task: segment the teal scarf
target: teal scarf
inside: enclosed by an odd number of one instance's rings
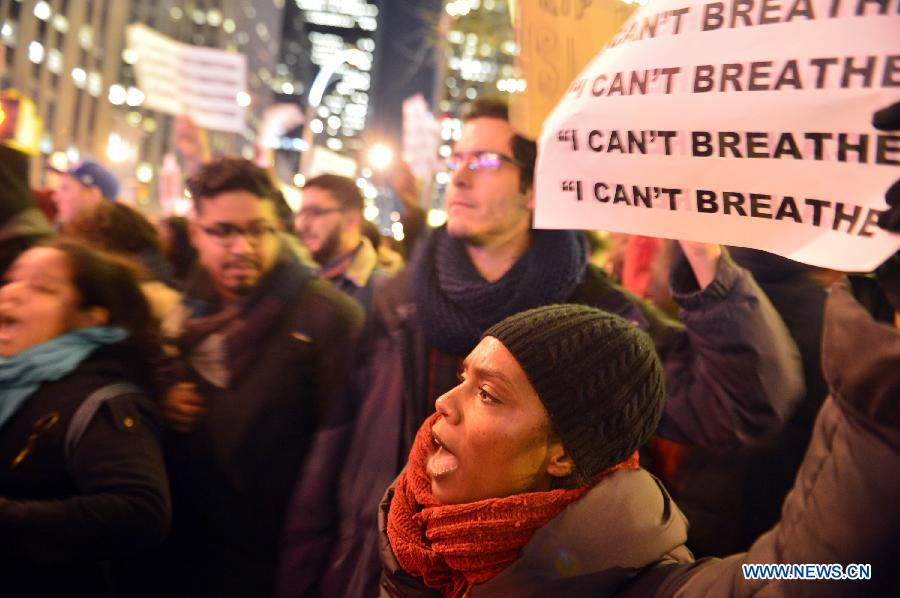
[[[112,344],[124,340],[129,334],[124,328],[101,326],[85,328],[64,334],[53,339],[30,348],[9,358],[0,358],[0,429],[15,414],[29,396],[33,394],[43,383],[60,379],[72,371],[99,346]]]

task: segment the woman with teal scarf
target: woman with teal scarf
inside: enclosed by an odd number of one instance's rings
[[[159,441],[155,404],[149,399],[151,359],[157,352],[156,334],[149,308],[132,271],[126,265],[71,241],[57,241],[23,252],[6,273],[0,292],[0,594],[14,596],[91,596],[128,595],[130,584],[137,583],[132,569],[141,551],[160,543],[167,532],[171,513],[168,485]]]

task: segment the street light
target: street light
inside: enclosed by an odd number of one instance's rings
[[[367,155],[368,162],[372,168],[376,171],[382,172],[389,168],[393,162],[394,156],[393,150],[387,145],[383,143],[374,143],[369,149]]]

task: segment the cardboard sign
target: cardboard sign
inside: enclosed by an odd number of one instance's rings
[[[135,24],[127,28],[128,47],[136,51],[138,56],[134,69],[138,85],[145,95],[144,107],[173,115],[188,115],[200,128],[237,133],[243,132],[245,125],[245,108],[238,103],[238,95],[246,92],[247,64],[245,55],[227,51],[185,44],[173,40],[143,25]]]
[[[619,29],[635,8],[621,0],[511,0],[509,6],[519,48],[516,61],[527,84],[523,92],[510,94],[510,117],[512,126],[521,134],[531,139],[537,138],[545,119],[563,95],[571,81]]]
[[[576,79],[545,123],[540,142],[536,181],[537,203],[534,222],[538,228],[586,228],[758,248],[813,265],[848,271],[870,271],[900,247],[900,235],[883,232],[874,222],[886,205],[883,194],[900,175],[900,132],[881,132],[871,126],[872,113],[900,100],[900,11],[897,0],[658,0],[639,10]]]

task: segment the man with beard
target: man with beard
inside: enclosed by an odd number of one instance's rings
[[[266,173],[246,160],[224,158],[205,165],[186,182],[196,205],[189,233],[199,255],[199,267],[185,282],[185,307],[188,315],[177,343],[181,358],[182,377],[166,394],[161,404],[168,428],[167,450],[175,513],[171,537],[160,551],[156,586],[148,594],[163,596],[267,596],[271,591],[285,509],[299,472],[316,478],[319,488],[328,488],[329,480],[314,468],[329,457],[329,435],[349,419],[343,386],[353,344],[362,320],[361,310],[347,297],[302,266],[277,232],[276,191]],[[334,528],[331,500],[316,503],[317,493],[304,503],[307,515],[314,520],[308,540],[318,547],[309,554],[325,551]]]
[[[362,233],[364,200],[354,180],[339,175],[325,174],[310,179],[303,187],[302,204],[294,219],[295,230],[321,268],[320,274],[360,302],[368,313],[371,305],[374,284],[379,276],[377,266],[377,253],[368,238]]]

